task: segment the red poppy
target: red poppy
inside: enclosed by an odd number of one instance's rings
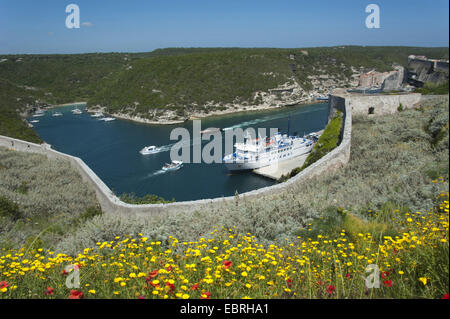
[[[211,292],[205,292],[201,294],[201,299],[210,299],[211,294],[209,293]]]
[[[71,290],[70,292],[69,299],[82,299],[83,297],[83,293],[81,291],[75,290]]]
[[[225,268],[226,269],[227,269],[231,267],[232,267],[233,263],[234,262],[225,260],[224,262],[223,260],[223,264]]]
[[[0,289],[6,288],[10,286],[8,282],[6,281],[0,281]]]
[[[166,286],[170,287],[170,289],[169,293],[173,293],[173,292],[175,289],[175,285],[170,283],[171,282],[166,282]]]
[[[45,290],[44,294],[48,296],[49,295],[53,295],[53,293],[54,289],[50,287],[49,287]]]
[[[192,284],[191,290],[195,290],[199,289],[199,284],[197,283],[193,285]]]
[[[145,299],[145,296],[141,295],[140,296],[139,294],[138,299]]]
[[[73,268],[74,270],[78,270],[83,266],[81,264],[77,264],[76,265],[75,264]]]
[[[390,272],[389,274],[389,271],[386,271],[382,273],[381,276],[383,279],[389,276]]]
[[[392,285],[392,281],[390,280],[385,280],[384,282],[384,286],[387,287],[391,287]]]
[[[167,268],[167,272],[168,270],[169,272],[173,270],[173,268],[174,267],[170,266]]]
[[[443,295],[442,299],[449,299],[449,294],[447,293]]]
[[[326,289],[328,293],[329,294],[331,295],[335,290],[335,286],[333,285],[328,285]]]
[[[293,282],[294,281],[290,278],[289,278],[286,280],[287,282],[288,287],[291,287]]]
[[[351,279],[352,277],[353,279],[353,275],[349,273],[348,274],[347,272],[346,277]]]
[[[318,281],[317,282],[318,285],[322,285],[324,283],[320,280]]]
[[[63,275],[67,275],[69,273],[65,270],[64,270],[60,273]]]
[[[149,277],[152,278],[156,277],[158,274],[158,270],[155,270],[149,273]]]

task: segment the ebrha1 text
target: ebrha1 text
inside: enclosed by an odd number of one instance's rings
[[[268,314],[268,304],[260,304],[238,303],[224,303],[223,307],[212,305],[192,305],[189,303],[180,307],[180,314],[205,315],[210,317],[214,314]]]

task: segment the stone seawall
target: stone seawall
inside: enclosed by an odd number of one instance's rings
[[[149,216],[157,214],[169,212],[192,211],[203,209],[225,202],[235,200],[234,196],[218,198],[179,202],[163,204],[152,204],[138,205],[123,203],[96,174],[79,158],[53,150],[48,144],[44,144],[40,145],[4,136],[0,136],[0,146],[19,151],[43,154],[50,158],[57,158],[67,160],[80,172],[83,180],[95,189],[96,195],[102,210],[106,213],[114,214],[141,215]],[[346,164],[350,157],[351,137],[352,115],[352,111],[347,100],[343,98],[337,98],[333,106],[342,111],[344,115],[344,125],[342,131],[342,137],[340,145],[329,153],[286,182],[244,193],[238,196],[242,199],[260,197],[278,192],[293,186],[295,184],[301,183],[311,178],[339,168]]]

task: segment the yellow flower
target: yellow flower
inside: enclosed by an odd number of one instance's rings
[[[190,296],[187,294],[183,294],[182,297],[182,299],[189,299]]]
[[[245,272],[245,271],[241,273],[241,276],[246,277],[248,275],[247,272]]]
[[[91,294],[95,294],[97,292],[94,290],[89,290],[88,292]]]
[[[245,287],[250,289],[252,286],[251,284],[247,283],[245,286]]]
[[[419,280],[420,281],[425,285],[427,284],[427,278],[425,277],[420,277]]]
[[[120,284],[120,286],[126,286],[126,282],[123,282],[123,280]]]
[[[130,273],[129,276],[131,278],[136,278],[136,274],[134,273]]]
[[[399,274],[402,275],[405,273],[402,271],[398,271]]]

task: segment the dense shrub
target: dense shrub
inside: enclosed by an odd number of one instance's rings
[[[124,202],[131,204],[149,204],[170,203],[176,201],[174,200],[166,200],[163,198],[153,194],[147,194],[142,197],[137,196],[135,193],[124,193],[119,196],[120,199]]]
[[[293,169],[289,174],[289,178],[293,177],[328,153],[338,146],[340,141],[340,136],[343,123],[343,115],[341,111],[337,111],[326,127],[323,133],[301,167]],[[287,179],[285,178],[281,178],[281,182]]]
[[[420,93],[424,95],[434,94],[439,95],[449,94],[449,83],[447,80],[446,82],[441,84],[437,84],[430,82],[425,83],[423,87],[415,89],[414,92]]]
[[[86,220],[98,214],[91,207],[98,207],[94,192],[83,182],[78,172],[70,166],[68,161],[52,159],[47,159],[44,155],[11,151],[0,146],[0,196],[6,203],[13,202],[20,206],[20,219],[13,223],[13,217],[10,213],[3,219],[3,223],[0,227],[0,246],[5,243],[16,246],[22,244],[30,237],[41,236],[46,245],[51,246],[56,244],[61,236],[78,224],[77,219],[80,218]],[[10,211],[16,212],[15,206],[4,206]]]

